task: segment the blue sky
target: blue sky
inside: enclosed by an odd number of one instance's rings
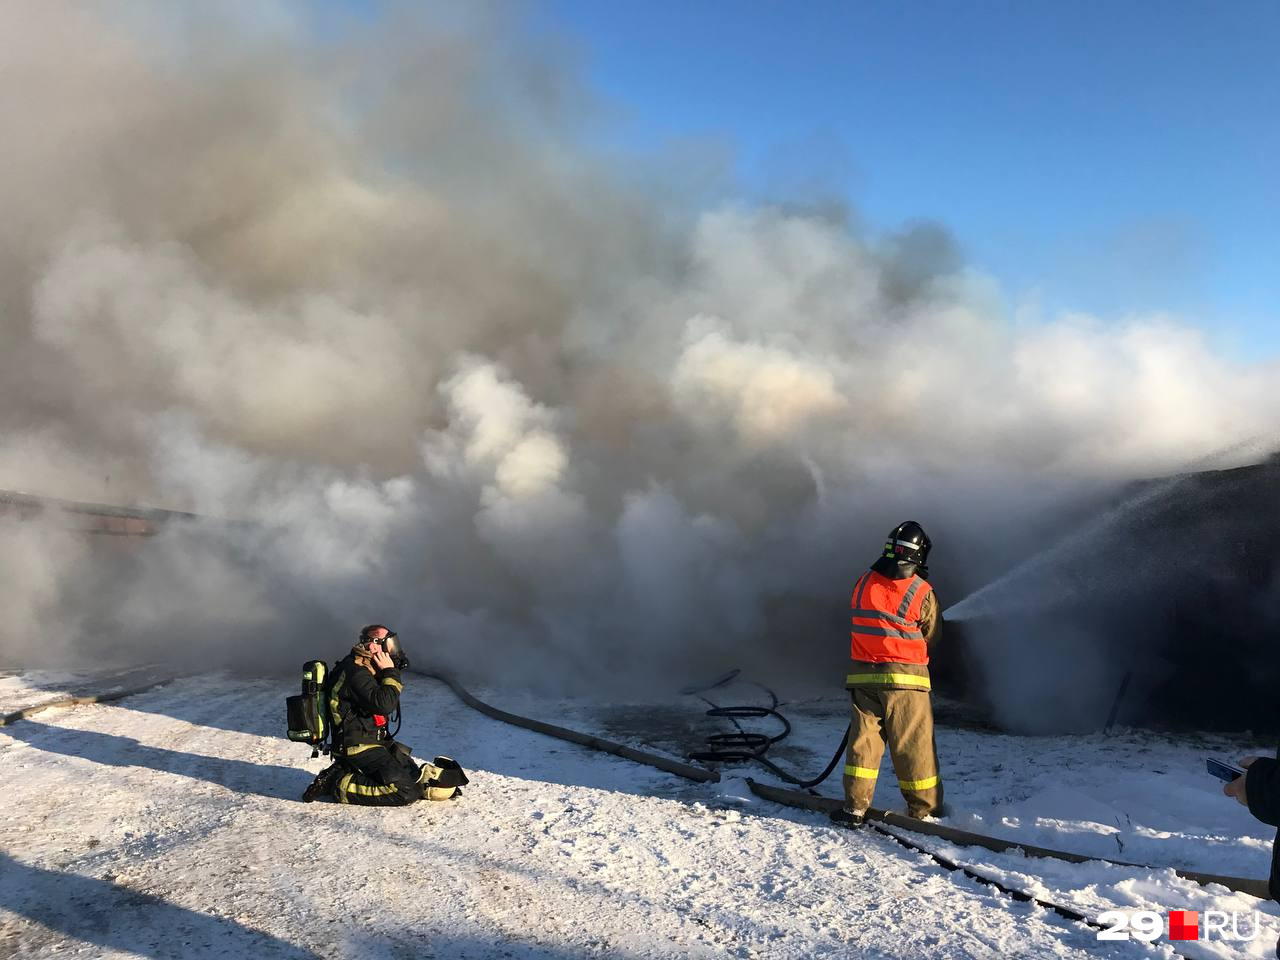
[[[531,33],[552,34],[576,50],[592,91],[614,109],[607,135],[615,144],[646,151],[689,141],[716,144],[732,156],[737,181],[747,196],[816,199],[813,189],[848,200],[872,231],[892,230],[918,218],[938,221],[953,231],[969,263],[997,277],[1013,305],[1034,304],[1046,314],[1074,308],[1114,321],[1133,311],[1170,310],[1205,328],[1220,347],[1237,356],[1280,355],[1280,0],[1061,2],[994,0],[915,2],[764,2],[760,0],[543,0],[511,8]]]

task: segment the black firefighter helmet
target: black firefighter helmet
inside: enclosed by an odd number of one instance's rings
[[[884,557],[903,563],[913,563],[923,568],[927,565],[929,553],[932,545],[931,541],[920,524],[914,521],[907,521],[900,524],[889,534],[884,547]]]

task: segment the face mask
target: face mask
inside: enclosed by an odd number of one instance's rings
[[[361,645],[367,647],[369,643],[377,642],[391,659],[397,670],[403,670],[408,667],[409,662],[397,635],[395,632],[389,632],[386,637],[380,639],[364,637],[360,640]]]
[[[403,670],[408,667],[409,661],[403,650],[397,634],[392,632],[381,641],[382,647],[391,659],[398,670]]]

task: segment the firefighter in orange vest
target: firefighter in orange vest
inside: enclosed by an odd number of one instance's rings
[[[935,747],[930,692],[928,649],[940,619],[936,597],[928,581],[927,559],[932,543],[918,522],[906,521],[890,532],[883,554],[856,582],[852,591],[851,664],[845,684],[852,694],[852,720],[844,777],[845,807],[832,813],[831,820],[847,827],[861,826],[872,799],[886,742],[909,816],[920,818],[939,812],[944,796]]]

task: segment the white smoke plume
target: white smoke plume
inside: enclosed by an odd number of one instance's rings
[[[1193,326],[1157,313],[1110,326],[1080,315],[1024,321],[936,225],[913,225],[890,237],[867,236],[839,215],[701,199],[707,192],[678,160],[623,158],[593,145],[592,125],[604,113],[560,49],[531,42],[505,7],[402,11],[335,37],[313,35],[304,6],[11,2],[0,7],[0,335],[0,489],[194,511],[212,520],[170,526],[141,549],[72,537],[43,524],[0,522],[0,650],[11,665],[53,658],[172,656],[203,664],[276,666],[339,653],[362,622],[392,622],[419,662],[440,662],[501,682],[547,684],[579,678],[624,686],[737,664],[836,674],[846,653],[845,592],[895,522],[914,517],[934,533],[938,589],[955,600],[1013,562],[1059,505],[1132,477],[1159,475],[1234,443],[1277,431],[1276,367],[1216,357]]]

